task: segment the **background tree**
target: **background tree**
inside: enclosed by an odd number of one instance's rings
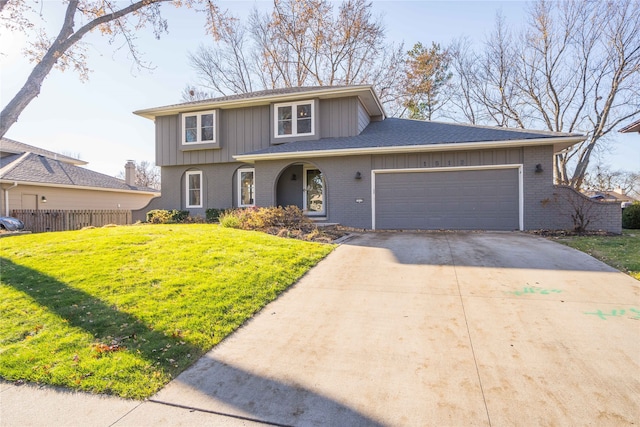
[[[404,96],[403,104],[406,110],[404,115],[412,119],[431,120],[436,112],[442,108],[447,99],[441,99],[443,90],[452,76],[449,70],[450,57],[447,51],[441,49],[440,45],[434,42],[430,48],[424,47],[421,43],[417,43],[407,54],[405,77],[403,84]]]
[[[474,123],[557,131],[587,133],[587,139],[570,150],[557,155],[555,174],[559,183],[581,188],[592,154],[606,145],[607,135],[622,123],[640,115],[640,19],[640,2],[633,0],[622,0],[602,2],[586,0],[572,0],[560,2],[538,0],[533,2],[528,12],[528,25],[520,31],[512,32],[498,15],[495,29],[480,51],[473,51],[465,41],[457,43],[451,48],[453,80],[451,101],[448,106],[448,116]]]
[[[161,185],[160,168],[148,161],[143,161],[139,162],[135,162],[135,170],[134,185],[138,187],[146,187],[161,190]],[[125,179],[125,174],[122,170],[116,177],[120,179]]]
[[[632,197],[640,197],[640,173],[620,170],[612,170],[607,166],[599,164],[585,174],[584,184],[584,188],[588,190],[599,191],[619,191]]]
[[[36,29],[35,25],[27,17],[31,8],[27,0],[0,0],[0,23],[13,31],[35,32],[36,38],[24,52],[34,62],[35,66],[22,87],[3,109],[0,115],[0,138],[4,135],[31,101],[39,94],[44,80],[54,67],[63,71],[71,67],[78,72],[81,80],[87,79],[89,72],[85,50],[81,40],[91,32],[96,31],[113,39],[123,37],[135,63],[144,67],[140,54],[135,45],[135,32],[146,25],[151,25],[157,38],[167,30],[167,22],[161,17],[160,4],[164,2],[170,2],[177,6],[186,5],[190,7],[197,3],[203,3],[207,18],[206,30],[216,37],[220,27],[228,22],[212,0],[145,0],[133,1],[125,5],[115,0],[68,0],[61,28],[55,37],[51,38],[41,29]]]
[[[363,0],[350,0],[340,3],[336,12],[330,0],[275,0],[273,9],[269,12],[252,11],[247,24],[236,21],[224,28],[217,43],[209,47],[202,46],[195,52],[190,53],[189,60],[198,77],[197,83],[188,85],[183,94],[185,101],[269,89],[304,86],[320,86],[362,84],[373,84],[382,102],[392,109],[400,107],[393,104],[398,98],[398,85],[403,73],[403,48],[385,44],[384,29],[380,21],[372,16],[372,4]]]

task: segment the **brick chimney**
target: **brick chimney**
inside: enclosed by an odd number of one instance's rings
[[[135,184],[135,162],[132,160],[128,160],[126,164],[125,165],[125,181],[127,185],[134,186]]]

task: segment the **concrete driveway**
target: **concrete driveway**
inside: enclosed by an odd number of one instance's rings
[[[460,425],[637,425],[640,421],[640,283],[582,253],[538,237],[517,233],[374,233],[361,235],[340,246],[295,286],[156,395],[151,401],[281,425],[309,426],[391,425],[395,426]],[[116,425],[132,425],[153,419],[152,407],[143,405]]]

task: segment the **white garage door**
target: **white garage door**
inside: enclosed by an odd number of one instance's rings
[[[374,229],[436,229],[473,230],[520,230],[520,167],[509,166],[496,169],[432,170],[414,170],[374,171]]]

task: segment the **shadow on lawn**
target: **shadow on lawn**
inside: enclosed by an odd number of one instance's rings
[[[382,426],[379,423],[339,402],[298,384],[254,374],[250,371],[203,357],[193,367],[176,379],[176,384],[185,384],[190,390],[179,393],[180,404],[173,399],[166,400],[161,397],[150,400],[168,405],[190,407],[194,404],[193,399],[201,400],[203,395],[207,396],[206,400],[220,401],[236,409],[245,416],[221,412],[209,411],[203,408],[197,409],[247,420],[255,420],[274,425],[295,425],[309,421],[324,423],[328,420],[354,426]],[[0,257],[0,268],[2,272],[2,282],[30,296],[38,303],[67,321],[70,326],[80,328],[93,335],[95,342],[108,345],[115,339],[132,352],[139,352],[140,356],[152,363],[158,362],[158,349],[163,347],[168,349],[162,353],[161,366],[175,377],[205,351],[187,343],[182,344],[179,337],[167,336],[162,332],[156,331],[133,315],[123,312],[95,297],[33,269],[19,265]],[[179,362],[178,369],[164,361],[171,358]],[[188,353],[194,357],[187,360],[183,355]]]
[[[18,265],[5,258],[0,258],[0,265],[3,283],[30,296],[39,304],[67,321],[69,326],[80,328],[93,335],[97,352],[117,351],[124,347],[132,353],[137,353],[147,361],[155,363],[159,361],[162,368],[174,376],[203,354],[204,350],[190,344],[177,336],[166,335],[164,332],[155,330],[150,326],[131,314],[121,311],[116,307],[83,291],[74,288],[52,277],[30,268]],[[190,354],[195,357],[185,361],[184,354]],[[177,361],[178,367],[171,365],[169,358]]]

